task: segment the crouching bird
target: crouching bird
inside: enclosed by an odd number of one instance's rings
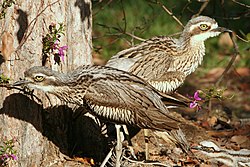
[[[169,108],[176,107],[180,105],[186,105],[177,99],[167,95],[162,95],[152,86],[140,78],[130,73],[109,67],[85,65],[65,74],[55,71],[43,66],[37,66],[31,68],[24,72],[25,79],[15,82],[13,86],[25,85],[30,89],[38,89],[55,95],[60,99],[68,103],[72,103],[80,106],[87,105],[92,109],[91,114],[113,123],[131,125],[136,126],[140,128],[161,131],[168,134],[173,142],[180,146],[183,150],[187,150],[188,146],[187,142],[179,126],[181,122],[172,116],[168,109]],[[117,134],[117,140],[116,153],[117,155],[116,166],[120,166],[120,160],[122,147],[120,139],[120,125],[116,126]],[[167,105],[162,102],[162,100],[170,102]]]

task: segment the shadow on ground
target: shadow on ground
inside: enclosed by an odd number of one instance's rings
[[[70,157],[76,156],[85,157],[89,157],[93,158],[97,162],[102,161],[105,157],[109,149],[108,146],[108,138],[101,134],[101,127],[98,126],[93,119],[84,115],[86,108],[80,108],[75,111],[65,105],[49,108],[43,109],[42,105],[39,104],[32,100],[28,97],[24,95],[19,93],[15,93],[7,97],[4,101],[3,106],[0,110],[0,114],[5,114],[9,116],[17,119],[22,120],[31,124],[40,132],[51,141],[59,148],[61,152]]]

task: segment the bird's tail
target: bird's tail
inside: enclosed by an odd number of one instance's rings
[[[162,98],[161,96],[161,99],[163,102],[167,107],[168,108],[184,107],[188,107],[188,103],[185,101],[179,98],[176,98],[165,94],[161,94]]]
[[[181,129],[177,129],[179,130],[172,130],[167,132],[155,131],[155,134],[160,137],[164,140],[168,142],[170,141],[171,142],[175,144],[175,145],[180,147],[185,153],[189,154],[190,152],[190,147],[188,143],[184,134]]]

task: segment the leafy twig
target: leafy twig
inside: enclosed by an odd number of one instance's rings
[[[10,140],[6,140],[6,138],[3,142],[3,145],[0,145],[0,166],[6,166],[8,165],[8,161],[11,160],[15,160],[16,162],[17,158],[16,153],[17,152],[14,148],[14,144],[16,141],[16,139],[14,138]]]
[[[60,46],[60,37],[66,33],[64,33],[65,29],[63,23],[59,23],[59,27],[58,29],[55,23],[51,23],[49,27],[49,31],[42,39],[43,44],[42,55],[43,61],[42,59],[42,64],[45,65],[48,57],[51,55],[54,55],[54,58],[55,62],[59,64],[62,61],[64,61],[64,57],[65,55],[64,50],[68,50],[68,46]]]

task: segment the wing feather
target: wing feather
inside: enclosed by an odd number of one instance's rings
[[[94,112],[98,115],[104,118],[107,117],[111,118],[113,122],[123,123],[130,124],[135,124],[141,128],[151,128],[159,130],[169,130],[178,128],[178,121],[174,118],[170,116],[165,106],[161,100],[159,94],[154,91],[147,86],[139,83],[129,82],[121,82],[102,79],[103,80],[98,80],[92,83],[87,89],[84,97],[89,104],[95,106],[104,106],[107,108],[113,108],[107,112],[105,110],[96,112],[94,107]],[[113,112],[123,111],[126,116],[122,118],[122,114],[113,114],[117,116],[105,115]]]

